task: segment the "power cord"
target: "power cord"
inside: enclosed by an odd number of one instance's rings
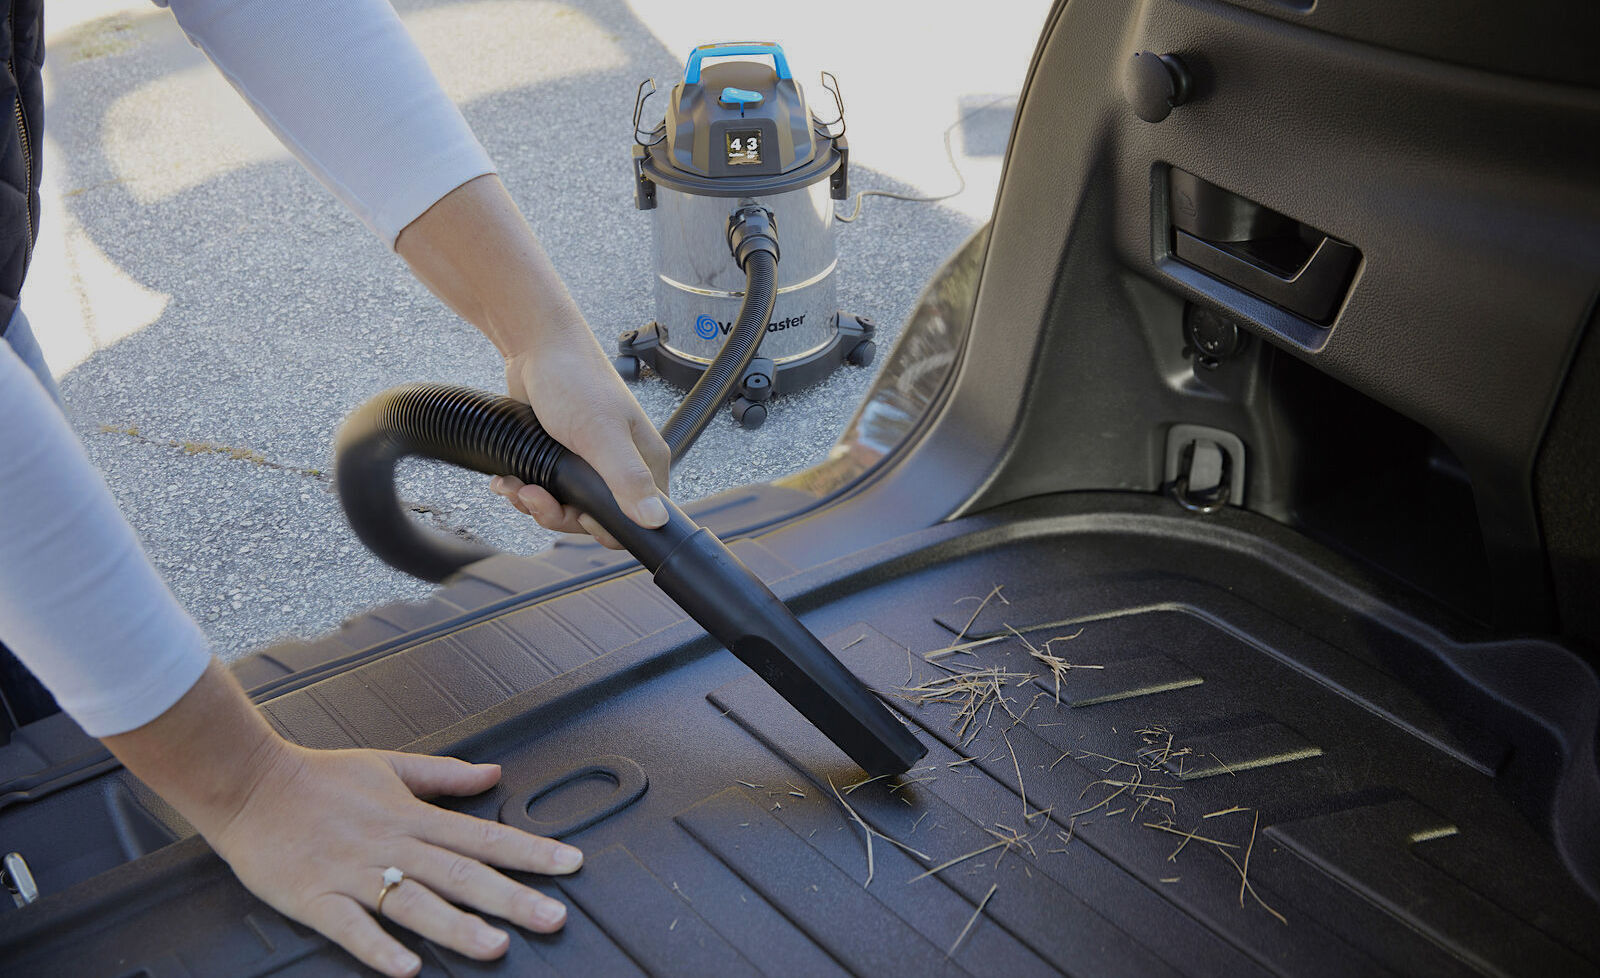
[[[861,213],[864,198],[870,196],[911,202],[926,203],[940,202],[958,196],[967,189],[967,181],[956,160],[951,143],[951,137],[955,129],[977,114],[1012,98],[1007,95],[997,97],[962,114],[944,130],[943,141],[947,159],[959,182],[957,189],[945,194],[934,196],[917,196],[877,189],[860,190],[855,196],[854,208],[848,217],[835,211],[834,218],[842,223],[851,223],[857,220]]]

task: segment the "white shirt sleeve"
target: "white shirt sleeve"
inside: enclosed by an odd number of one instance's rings
[[[8,344],[0,341],[0,525],[0,637],[91,736],[107,736],[138,728],[166,711],[196,682],[211,660],[205,637],[166,588],[55,404]],[[444,94],[387,0],[155,0],[171,7],[180,25],[307,168],[392,246],[400,231],[451,190],[495,169],[452,101]]]
[[[0,471],[0,638],[44,684],[89,734],[101,737],[136,729],[165,712],[197,681],[210,660],[207,639],[170,593],[117,509],[104,479],[93,467],[58,408],[7,342],[0,340]]]
[[[446,194],[475,177],[496,171],[453,102],[445,95],[388,0],[153,0],[171,9],[181,27],[300,161],[392,248],[399,232]]]

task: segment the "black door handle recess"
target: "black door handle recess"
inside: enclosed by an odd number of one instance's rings
[[[1318,324],[1328,323],[1342,298],[1359,251],[1350,245],[1325,235],[1301,267],[1286,277],[1262,264],[1181,230],[1175,230],[1174,254],[1181,260]]]
[[[1326,325],[1332,320],[1346,293],[1361,253],[1357,248],[1283,214],[1228,191],[1181,169],[1169,168],[1170,216],[1173,255],[1179,260],[1317,324]]]

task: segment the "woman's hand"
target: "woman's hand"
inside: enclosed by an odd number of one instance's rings
[[[214,660],[195,686],[158,718],[137,729],[102,739],[130,770],[172,805],[200,832],[250,890],[280,912],[318,930],[371,967],[391,976],[411,976],[421,968],[418,957],[385,932],[374,917],[387,868],[398,867],[407,877],[384,896],[382,916],[431,940],[477,960],[495,959],[506,952],[509,936],[453,903],[544,933],[561,928],[566,908],[490,867],[549,874],[573,873],[583,861],[578,849],[500,824],[430,805],[418,796],[466,796],[483,792],[499,782],[500,767],[444,758],[374,750],[317,751],[291,744],[269,727],[226,668]]]
[[[401,232],[395,248],[422,282],[461,316],[482,330],[506,359],[509,396],[530,403],[544,428],[559,442],[589,462],[607,483],[624,513],[644,527],[659,527],[669,519],[660,495],[667,489],[668,450],[602,351],[551,262],[496,175],[486,175],[457,187]],[[501,476],[490,487],[550,530],[590,533],[607,546],[621,549],[614,539],[587,516],[557,502],[545,489]]]
[[[617,373],[595,345],[585,325],[564,348],[516,355],[507,360],[507,385],[510,396],[530,404],[545,430],[556,440],[586,460],[603,477],[624,513],[642,526],[657,527],[667,522],[668,513],[659,495],[666,489],[670,457],[667,447]],[[546,489],[503,475],[491,481],[491,489],[548,529],[564,532],[587,532],[608,548],[622,548],[593,518],[557,501]]]
[[[504,955],[509,936],[455,904],[498,917],[539,933],[557,931],[565,921],[566,907],[490,867],[548,874],[569,874],[581,865],[582,855],[576,848],[423,802],[418,796],[468,796],[487,790],[500,780],[500,767],[445,758],[370,750],[314,751],[286,744],[258,776],[242,805],[224,823],[205,832],[207,839],[253,893],[282,913],[323,933],[370,967],[392,976],[410,976],[420,970],[419,958],[383,930],[374,917],[386,867],[398,867],[407,875],[384,898],[381,916],[472,959],[487,960]]]

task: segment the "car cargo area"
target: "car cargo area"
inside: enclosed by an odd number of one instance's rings
[[[287,738],[312,747],[405,749],[503,765],[497,788],[447,806],[576,844],[587,860],[570,878],[521,877],[570,907],[559,934],[512,931],[504,960],[474,963],[388,924],[433,976],[1207,976],[1590,976],[1600,973],[1600,604],[1600,313],[1599,74],[1578,46],[1597,14],[1545,0],[1442,20],[1432,4],[1238,0],[1070,0],[1052,9],[1019,101],[993,217],[928,283],[853,420],[822,465],[688,506],[928,748],[905,775],[872,779],[665,594],[629,555],[568,542],[530,559],[497,554],[466,566],[426,601],[371,610],[325,638],[267,648],[234,666],[245,688]],[[0,974],[129,978],[361,975],[354,958],[255,899],[189,827],[64,716],[21,728],[0,750],[0,849],[25,853],[43,896],[22,911],[0,905]],[[738,596],[685,573],[672,579],[684,606],[740,608]]]
[[[927,530],[797,574],[789,558],[805,535],[791,528],[734,547],[905,720],[930,751],[906,776],[871,780],[635,572],[508,603],[538,562],[491,560],[424,606],[382,610],[347,627],[343,637],[405,631],[348,656],[332,674],[301,673],[265,700],[268,716],[291,737],[318,747],[409,747],[504,764],[503,784],[460,808],[570,840],[588,856],[577,876],[538,884],[571,905],[568,926],[554,937],[515,931],[507,960],[474,964],[405,935],[437,975],[737,975],[1590,974],[1600,962],[1600,913],[1537,825],[1595,787],[1565,757],[1593,749],[1594,677],[1565,649],[1542,641],[1480,643],[1470,627],[1396,597],[1357,570],[1258,516],[1181,516],[1155,498],[1079,495],[1037,500]],[[253,900],[196,838],[110,870],[62,899],[1,916],[8,974],[340,975],[357,968],[340,950]],[[39,806],[0,815],[8,840],[44,832],[63,856],[86,827],[41,820]],[[1514,657],[1540,707],[1481,692],[1482,672]],[[68,789],[119,797],[102,811],[143,807],[149,795],[115,774]],[[301,655],[328,656],[327,644],[274,650],[242,667],[260,677]],[[46,892],[84,873],[66,859],[34,865]]]

